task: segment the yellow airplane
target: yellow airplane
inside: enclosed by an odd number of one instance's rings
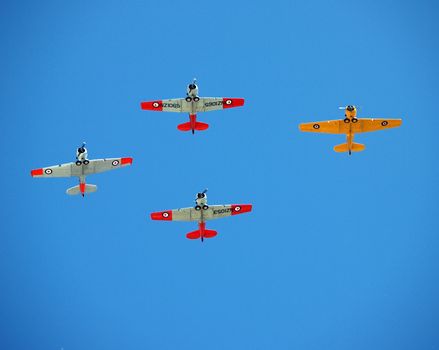
[[[299,125],[299,130],[306,132],[311,132],[335,134],[346,134],[347,142],[339,145],[334,146],[334,151],[337,152],[357,152],[365,150],[365,145],[353,142],[355,133],[360,133],[381,130],[398,127],[402,124],[402,119],[385,119],[365,118],[357,119],[357,108],[352,105],[347,105],[349,106],[339,108],[345,110],[345,119],[305,123]]]

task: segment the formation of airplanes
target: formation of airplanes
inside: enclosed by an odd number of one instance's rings
[[[153,111],[189,113],[189,122],[177,125],[178,130],[195,132],[205,130],[210,126],[206,123],[197,121],[197,113],[219,110],[243,106],[244,98],[214,97],[199,97],[198,92],[198,86],[195,78],[187,87],[186,97],[163,100],[155,100],[147,102],[141,102],[141,109]],[[89,160],[85,142],[76,150],[76,160],[72,162],[35,169],[30,172],[32,177],[52,178],[59,177],[78,177],[80,183],[66,190],[67,195],[73,195],[97,192],[97,185],[86,184],[86,176],[132,165],[133,157],[108,158]],[[340,108],[344,110],[344,118],[332,120],[303,123],[299,125],[299,129],[304,132],[309,132],[335,134],[346,134],[346,143],[334,146],[334,151],[351,153],[365,150],[365,144],[354,143],[354,134],[382,130],[398,127],[402,124],[402,119],[357,118],[357,108],[352,105]],[[187,239],[202,239],[216,237],[217,231],[206,229],[206,221],[251,212],[252,204],[207,205],[207,189],[196,194],[195,206],[185,208],[161,211],[151,213],[151,220],[176,221],[198,221],[198,229],[187,234]]]

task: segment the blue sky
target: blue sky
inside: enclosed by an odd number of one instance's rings
[[[0,348],[5,349],[379,349],[438,349],[439,284],[437,279],[439,239],[437,217],[438,176],[437,153],[438,39],[437,5],[432,1],[274,1],[263,3],[247,1],[122,1],[55,2],[4,1],[0,21],[2,47],[0,109],[3,148],[0,251]],[[299,122],[339,118],[342,114],[336,107],[348,104],[360,105],[359,117],[403,117],[402,128],[356,136],[356,142],[366,143],[366,151],[350,156],[333,152],[331,147],[344,141],[343,136],[299,133]],[[245,97],[244,108],[200,114],[198,120],[211,124],[209,130],[193,135],[177,131],[176,126],[188,120],[186,115],[140,111],[139,101],[184,96],[186,83],[197,76],[202,96]],[[65,189],[76,184],[76,179],[31,179],[30,169],[74,160],[75,147],[86,140],[90,158],[134,156],[133,167],[89,177],[88,182],[98,185],[99,191],[85,198],[65,196]],[[149,212],[192,205],[195,192],[209,187],[209,203],[253,203],[253,213],[208,223],[207,228],[218,230],[219,236],[204,243],[186,240],[185,233],[195,230],[195,223],[152,222]]]

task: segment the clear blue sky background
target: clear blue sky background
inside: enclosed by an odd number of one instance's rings
[[[438,5],[433,1],[156,1],[3,1],[0,17],[1,60],[0,116],[2,123],[2,189],[0,219],[0,349],[12,349],[439,349],[438,168]],[[333,152],[333,145],[344,142],[344,136],[299,133],[298,123],[342,117],[337,107],[348,104],[360,105],[359,117],[403,117],[402,128],[356,136],[357,141],[366,144],[366,151],[350,156]],[[245,97],[244,108],[201,114],[199,120],[210,124],[209,130],[194,135],[179,132],[175,126],[188,120],[185,114],[162,114],[139,110],[140,101],[184,96],[187,82],[197,76],[202,96]],[[87,178],[100,189],[86,198],[65,196],[65,189],[78,183],[76,179],[31,179],[30,169],[74,160],[75,149],[84,139],[88,144],[90,158],[134,156],[134,166]],[[209,186],[209,203],[253,203],[253,213],[208,223],[207,227],[219,231],[219,236],[204,243],[186,240],[185,234],[197,226],[192,223],[152,222],[149,212],[193,205],[194,193]]]

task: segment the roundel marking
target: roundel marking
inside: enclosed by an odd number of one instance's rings
[[[45,170],[45,173],[49,175],[52,174],[53,170],[49,168]]]
[[[159,107],[159,103],[157,102],[153,102],[152,106],[155,108],[158,108]]]
[[[313,127],[315,129],[319,129],[320,127],[320,125],[318,124],[314,124]]]
[[[388,121],[382,121],[381,124],[383,126],[387,126],[388,125]]]
[[[233,209],[237,212],[241,210],[241,207],[239,206],[237,206]]]
[[[232,104],[232,100],[229,99],[224,102],[228,105]]]
[[[169,217],[169,213],[165,212],[161,214],[163,215],[162,216],[165,218]]]
[[[113,166],[117,166],[119,163],[119,161],[118,160],[114,160],[112,163]]]

